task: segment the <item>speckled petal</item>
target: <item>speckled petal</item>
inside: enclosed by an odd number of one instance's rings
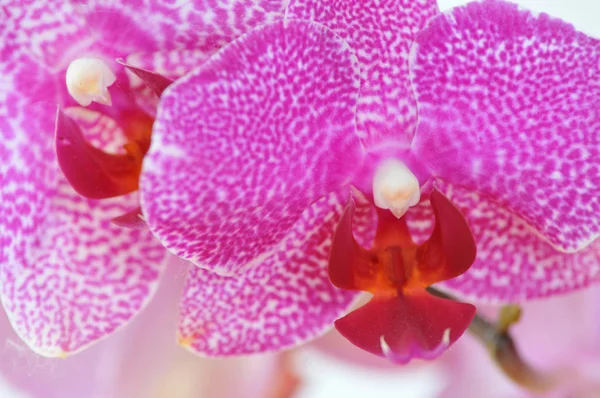
[[[323,333],[332,327],[334,321],[346,312],[354,300],[356,293],[337,289],[329,282],[327,270],[328,252],[333,231],[346,201],[346,195],[333,194],[315,203],[304,212],[281,245],[276,253],[240,277],[225,277],[194,266],[189,273],[180,308],[181,317],[179,327],[180,343],[199,354],[210,356],[226,356],[279,350],[300,344]]]
[[[124,212],[138,202],[134,196],[97,202],[82,198],[74,192],[52,163],[40,162],[23,170],[17,164],[4,167],[1,214],[2,218],[2,265],[0,273],[0,292],[3,305],[17,333],[34,351],[47,356],[60,356],[77,351],[122,326],[146,304],[154,292],[159,278],[165,251],[148,231],[121,228],[111,223],[111,218]],[[31,156],[31,152],[23,150],[24,154]]]
[[[230,274],[261,263],[288,232],[304,210],[317,200],[347,183],[360,163],[362,154],[355,127],[355,112],[359,81],[356,59],[345,42],[322,25],[301,21],[283,21],[261,27],[242,37],[214,56],[200,68],[176,82],[164,92],[154,127],[151,147],[144,161],[141,180],[142,209],[149,227],[169,250],[195,264],[223,274]]]
[[[355,51],[360,63],[361,75],[361,93],[358,110],[359,133],[366,146],[388,139],[398,140],[406,146],[412,138],[416,122],[416,105],[408,77],[408,65],[407,61],[411,45],[417,32],[423,28],[428,20],[439,12],[435,0],[338,0],[334,1],[312,0],[290,0],[288,16],[316,21],[325,25],[344,38]]]
[[[459,7],[437,18],[418,36],[411,61],[411,72],[419,109],[419,123],[412,147],[433,174],[453,183],[477,192],[518,214],[541,235],[560,251],[572,252],[588,246],[600,233],[600,41],[578,32],[570,25],[544,14],[537,16],[512,4],[494,0],[486,0]]]
[[[174,2],[170,0],[80,0],[76,1],[64,0],[47,1],[35,0],[25,2],[18,0],[7,0],[2,3],[3,15],[8,15],[8,28],[17,30],[21,33],[14,39],[18,44],[25,46],[39,59],[50,65],[59,66],[80,51],[91,54],[100,49],[107,49],[116,57],[142,51],[150,53],[183,49],[205,51],[224,45],[252,28],[282,16],[285,2],[281,0],[193,0],[182,2]]]
[[[451,185],[437,182],[437,187],[444,192],[453,203],[462,210],[468,221],[477,243],[477,259],[468,271],[458,277],[442,284],[467,298],[479,302],[519,302],[529,299],[567,293],[587,286],[592,283],[600,281],[600,241],[596,241],[583,250],[576,253],[563,253],[558,251],[543,239],[526,223],[498,204],[479,195]],[[418,213],[425,216],[426,210]]]
[[[123,325],[146,304],[155,290],[166,252],[148,231],[119,228],[111,223],[111,218],[122,214],[137,205],[137,198],[133,196],[99,202],[85,199],[75,193],[60,172],[53,149],[52,134],[57,105],[46,102],[33,102],[22,95],[27,92],[20,89],[23,79],[21,73],[30,77],[30,91],[43,91],[45,86],[37,80],[44,72],[31,64],[25,71],[0,62],[0,86],[8,88],[0,93],[0,219],[0,294],[2,303],[13,326],[21,338],[38,353],[48,356],[62,356],[79,350]],[[93,143],[106,144],[106,139],[117,134],[118,129],[103,122],[83,124],[97,128],[92,130],[84,129]]]

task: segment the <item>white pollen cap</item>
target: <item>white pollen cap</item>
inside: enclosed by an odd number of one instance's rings
[[[414,206],[420,201],[420,187],[418,179],[404,163],[397,159],[392,158],[382,161],[379,165],[376,170],[373,181],[373,193],[375,205],[380,208],[384,209],[388,209],[398,218],[402,217],[410,207]]]
[[[84,57],[76,59],[70,63],[66,73],[66,85],[69,93],[80,105],[85,106],[90,105],[92,101],[109,106],[112,104],[111,97],[108,89],[116,80],[116,76],[105,62],[98,58]]]

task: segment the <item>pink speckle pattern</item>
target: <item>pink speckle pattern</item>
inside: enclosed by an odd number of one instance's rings
[[[47,356],[62,356],[81,350],[91,343],[122,326],[146,304],[154,292],[166,257],[165,249],[146,231],[120,228],[110,222],[111,218],[122,214],[137,205],[137,197],[133,195],[116,199],[98,201],[88,200],[76,194],[61,174],[52,149],[52,136],[43,132],[52,130],[55,108],[48,104],[30,104],[14,90],[8,90],[10,101],[0,104],[0,120],[2,135],[0,146],[3,161],[0,165],[0,221],[1,242],[0,292],[2,303],[16,332],[37,353]],[[107,124],[98,118],[82,125],[104,127],[100,130],[86,129],[86,133],[95,141],[102,141],[102,137],[107,135]],[[16,82],[3,78],[2,84]]]
[[[419,123],[412,147],[434,175],[454,184],[481,194],[483,198],[500,204],[519,216],[553,246],[562,252],[573,252],[585,248],[600,234],[600,55],[600,41],[578,32],[571,25],[543,14],[536,16],[509,3],[489,0],[468,4],[436,18],[418,35],[411,60],[411,73],[419,110]]]
[[[359,85],[358,65],[347,44],[325,26],[310,22],[290,20],[272,23],[256,29],[232,43],[196,70],[176,82],[164,92],[153,131],[153,143],[144,161],[140,186],[143,212],[150,229],[169,250],[201,267],[223,274],[232,274],[262,263],[288,233],[303,211],[314,202],[347,183],[361,162],[362,148],[356,133],[355,114]]]
[[[289,0],[288,17],[307,19],[321,23],[333,30],[349,43],[359,60],[361,72],[361,89],[357,116],[360,136],[366,147],[391,140],[409,143],[413,135],[416,122],[416,105],[409,79],[408,58],[415,36],[438,11],[437,2],[432,0]]]
[[[115,86],[122,96],[129,83],[113,59],[135,52],[166,53],[177,49],[196,51],[207,31],[234,37],[283,7],[272,1],[254,2],[242,16],[239,11],[244,4],[238,1],[192,1],[181,4],[161,0],[127,1],[9,1],[3,1],[0,11],[0,154],[0,292],[2,303],[15,330],[31,348],[42,355],[61,356],[76,352],[117,329],[143,308],[155,291],[166,254],[161,244],[147,230],[121,229],[110,221],[138,206],[138,198],[134,195],[98,202],[80,198],[68,185],[58,167],[53,149],[53,137],[56,108],[75,105],[65,91],[64,72],[70,61],[80,56],[99,56],[114,68],[119,80]],[[118,124],[120,103],[110,108],[94,106],[89,109],[106,111],[104,116],[87,111],[69,109],[93,144],[113,152],[123,140]],[[222,7],[224,11],[216,14],[203,33],[197,24],[208,16],[207,7]],[[229,30],[227,23],[241,19],[245,20]]]
[[[224,45],[254,27],[282,16],[284,8],[284,0],[192,0],[186,1],[156,0],[55,0],[51,2],[39,0],[24,2],[17,0],[5,0],[3,4],[3,10],[21,34],[17,35],[17,44],[26,46],[46,64],[56,66],[78,52],[95,53],[101,46],[110,46],[123,57],[136,52],[151,53],[158,52],[163,54],[175,50],[207,50]]]
[[[466,216],[477,243],[477,259],[468,272],[452,280],[445,282],[441,285],[457,292],[468,299],[477,302],[499,303],[520,302],[533,298],[546,297],[570,292],[587,286],[592,283],[600,281],[600,241],[596,241],[584,249],[576,253],[563,253],[558,251],[545,241],[525,222],[500,205],[480,195],[449,184],[438,182],[437,186]]]
[[[234,277],[222,276],[194,266],[189,272],[180,307],[179,342],[194,352],[208,356],[227,356],[279,350],[297,345],[320,335],[333,326],[335,320],[346,313],[355,300],[357,293],[335,288],[329,281],[327,267],[332,233],[345,205],[348,196],[334,193],[320,200],[307,209],[289,232],[274,254],[243,275]]]

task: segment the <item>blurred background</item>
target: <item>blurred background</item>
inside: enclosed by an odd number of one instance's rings
[[[426,398],[430,397],[455,398],[513,398],[535,396],[516,386],[497,369],[485,349],[473,337],[466,335],[438,360],[431,362],[415,362],[408,366],[398,367],[363,353],[332,332],[315,342],[285,353],[224,360],[199,359],[175,343],[176,307],[183,278],[177,261],[173,261],[158,294],[147,309],[125,328],[80,354],[64,359],[45,359],[31,352],[12,331],[2,311],[0,318],[0,384],[0,398],[195,398],[199,397],[216,398],[327,398],[331,397]],[[592,398],[600,396],[600,291],[593,289],[572,295],[534,302],[523,307],[525,317],[511,331],[525,359],[539,370],[563,375],[571,383],[553,395],[542,396]],[[512,0],[529,9],[546,12],[574,24],[576,28],[592,36],[600,37],[600,0]],[[468,2],[461,0],[438,0],[439,7],[443,10]],[[497,308],[482,308],[493,320]]]

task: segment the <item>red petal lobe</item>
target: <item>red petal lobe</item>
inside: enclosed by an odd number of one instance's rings
[[[469,325],[475,313],[474,305],[438,298],[424,292],[394,297],[375,296],[370,302],[335,322],[336,329],[353,344],[373,354],[387,358],[396,363],[406,363],[415,358],[424,359],[432,359],[440,355],[463,334]]]
[[[62,171],[71,185],[80,195],[94,199],[103,199],[123,195],[137,190],[139,175],[141,167],[141,159],[127,154],[120,155],[107,153],[94,147],[86,141],[77,123],[66,115],[59,109],[57,113],[55,136],[55,144],[58,161]]]
[[[174,81],[164,76],[129,64],[120,59],[117,59],[117,62],[127,68],[136,75],[143,80],[146,85],[160,98],[162,92]]]
[[[352,221],[356,205],[352,199],[350,199],[337,226],[333,238],[329,261],[329,276],[332,283],[339,288],[351,290],[360,290],[355,281],[355,270],[368,269],[368,257],[367,253],[356,241],[352,232]]]
[[[434,189],[431,195],[430,200],[435,216],[435,226],[431,237],[418,248],[417,253],[418,266],[420,274],[420,282],[425,286],[456,277],[467,271],[476,259],[476,243],[466,220],[458,208],[438,190]]]

